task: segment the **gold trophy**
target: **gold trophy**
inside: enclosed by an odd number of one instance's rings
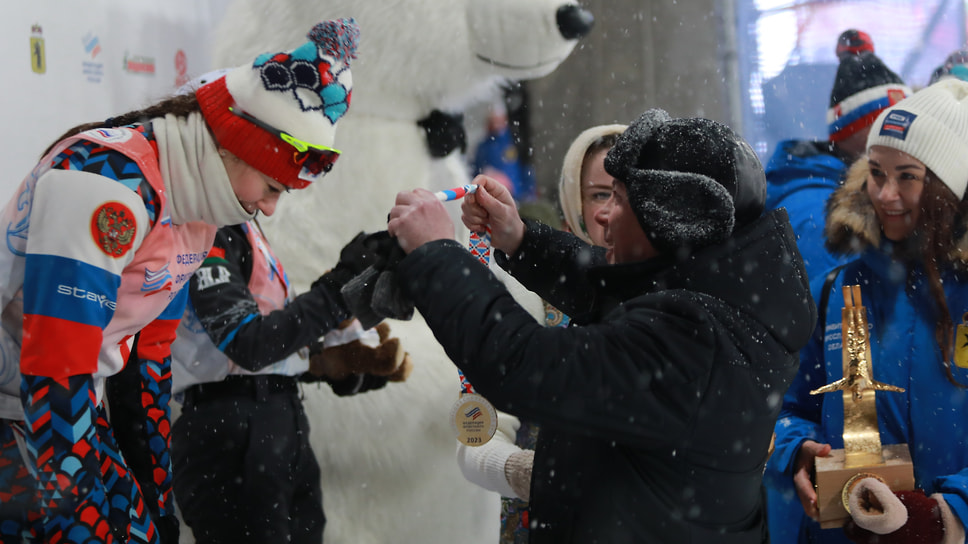
[[[817,500],[820,515],[819,522],[823,529],[842,527],[848,517],[847,497],[854,483],[865,477],[873,477],[879,479],[895,491],[914,490],[913,467],[910,452],[907,444],[881,446],[875,400],[876,391],[905,392],[902,388],[874,381],[873,376],[866,310],[861,301],[860,285],[843,286],[845,305],[842,311],[842,338],[843,378],[811,392],[813,395],[842,390],[844,409],[843,449],[832,450],[829,457],[815,457]]]

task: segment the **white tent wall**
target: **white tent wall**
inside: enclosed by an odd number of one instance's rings
[[[7,56],[6,68],[0,80],[0,128],[4,133],[0,142],[0,162],[3,166],[3,175],[0,179],[0,200],[5,202],[48,145],[66,130],[80,123],[98,120],[143,107],[174,91],[182,81],[209,71],[214,27],[226,4],[225,0],[169,0],[165,2],[123,2],[116,0],[5,0],[0,25],[0,46]]]

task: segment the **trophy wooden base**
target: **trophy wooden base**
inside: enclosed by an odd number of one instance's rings
[[[845,468],[845,453],[843,449],[832,450],[829,457],[815,457],[817,499],[820,515],[819,523],[823,529],[843,527],[849,516],[844,506],[844,485],[857,473],[868,473],[881,477],[893,491],[913,490],[915,486],[910,452],[907,443],[882,446],[884,463]]]

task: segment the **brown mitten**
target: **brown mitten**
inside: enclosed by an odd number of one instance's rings
[[[358,320],[349,319],[340,324],[340,328],[327,334],[324,339],[322,350],[310,356],[310,372],[317,376],[338,380],[345,378],[351,374],[369,374],[386,377],[391,381],[405,381],[412,369],[412,363],[408,355],[403,349],[398,338],[390,337],[390,329],[388,324],[382,322],[373,329],[363,329]]]
[[[408,378],[413,369],[412,359],[408,353],[404,352],[404,356],[403,360],[396,371],[386,376],[388,381],[397,382],[403,382]]]

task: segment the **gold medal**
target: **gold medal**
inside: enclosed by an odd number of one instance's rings
[[[450,420],[460,442],[468,446],[476,447],[485,444],[493,437],[497,427],[497,414],[495,408],[483,397],[475,393],[462,393],[453,406]]]
[[[963,316],[963,322],[957,325],[956,330],[954,353],[954,362],[957,367],[964,368],[968,368],[968,311]]]

